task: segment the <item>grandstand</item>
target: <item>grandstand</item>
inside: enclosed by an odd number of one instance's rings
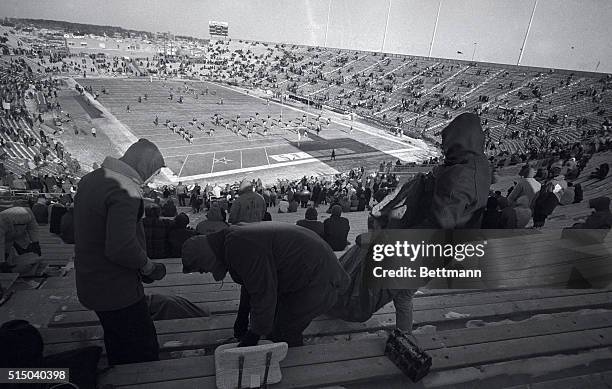
[[[609,118],[612,80],[609,75],[317,47],[236,40],[208,42],[200,56],[111,57],[99,62],[86,55],[29,57],[16,51],[0,59],[0,79],[3,95],[14,94],[11,108],[0,116],[3,168],[17,176],[51,176],[76,187],[78,179],[108,155],[118,156],[137,138],[151,139],[163,153],[168,171],[156,188],[180,182],[224,185],[259,178],[267,189],[287,181],[297,188],[302,177],[316,177],[332,187],[358,181],[350,176],[363,167],[377,184],[396,174],[404,183],[418,173],[428,173],[438,161],[441,130],[462,111],[479,114],[497,179],[490,189],[505,193],[512,186],[525,162],[548,170],[552,162],[584,155],[584,165],[572,182],[582,186],[584,201],[556,207],[542,229],[528,229],[529,236],[506,241],[512,248],[502,260],[525,272],[545,265],[522,262],[527,254],[520,239],[540,240],[540,259],[545,259],[562,236],[562,229],[585,219],[592,211],[586,205],[589,199],[612,195],[612,176],[594,178],[590,175],[602,164],[612,161]],[[388,304],[363,323],[351,323],[325,316],[315,319],[305,332],[305,346],[292,348],[282,364],[283,381],[274,387],[425,387],[429,388],[478,387],[520,388],[609,387],[612,381],[612,292],[608,289],[509,289],[491,290],[422,288],[414,297],[414,335],[417,343],[433,357],[432,372],[415,385],[383,354],[388,332],[395,327],[395,306]],[[105,352],[99,364],[98,386],[154,388],[212,388],[215,384],[214,349],[232,336],[241,288],[228,277],[221,285],[208,274],[182,274],[181,258],[164,258],[168,274],[163,280],[145,286],[145,292],[181,296],[212,312],[210,317],[155,321],[162,360],[108,367]],[[16,294],[0,308],[0,322],[23,317],[40,328],[47,354],[92,345],[104,346],[102,329],[95,313],[84,308],[77,299],[73,266],[73,248],[41,225],[42,262],[48,273],[25,279],[0,273],[0,285]],[[343,213],[350,221],[349,242],[367,230],[368,210]],[[10,187],[2,206],[37,195],[43,189]],[[304,217],[305,209],[285,214],[270,206],[271,219],[293,224]],[[583,247],[584,260],[597,259],[612,248],[609,238],[601,245]],[[193,228],[205,215],[181,206],[178,210],[188,213]],[[558,265],[569,283],[572,269]],[[59,198],[63,193],[48,193],[49,198]],[[46,147],[50,155],[39,160]]]

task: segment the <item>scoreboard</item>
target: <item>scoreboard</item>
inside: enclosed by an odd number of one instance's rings
[[[228,22],[209,21],[209,32],[211,36],[218,36],[227,37],[228,35]]]

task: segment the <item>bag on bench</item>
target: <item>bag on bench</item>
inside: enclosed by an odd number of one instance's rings
[[[216,381],[217,388],[224,389],[244,388],[261,387],[265,388],[268,384],[272,384],[280,382],[282,378],[280,367],[280,362],[287,356],[288,344],[284,342],[276,343],[263,343],[256,346],[246,347],[237,347],[238,343],[222,345],[215,349],[215,359]]]

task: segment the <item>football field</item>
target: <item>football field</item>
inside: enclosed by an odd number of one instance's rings
[[[405,161],[420,161],[431,155],[426,146],[418,141],[408,142],[362,123],[354,122],[335,114],[322,114],[314,110],[306,110],[269,101],[246,92],[207,82],[122,79],[88,78],[76,80],[80,85],[90,87],[99,94],[98,101],[137,138],[146,138],[154,142],[163,153],[167,166],[173,173],[173,181],[215,180],[224,181],[258,176],[268,183],[280,178],[288,178],[306,175],[327,175],[362,166],[372,170],[382,161],[401,159]],[[183,135],[186,131],[192,135],[190,142]],[[331,160],[332,150],[335,150],[336,160]],[[320,125],[320,133],[315,131]]]

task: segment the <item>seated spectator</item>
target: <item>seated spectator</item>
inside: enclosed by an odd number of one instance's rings
[[[198,234],[206,235],[226,228],[230,225],[225,222],[222,214],[222,210],[217,204],[213,204],[207,213],[207,219],[201,222],[196,226],[196,230]]]
[[[514,209],[516,218],[516,226],[513,228],[525,228],[531,219],[532,215],[532,211],[529,202],[528,197],[522,196],[516,200]]]
[[[511,205],[514,205],[517,199],[525,195],[531,205],[536,196],[539,192],[541,188],[541,184],[534,178],[536,173],[534,169],[526,165],[521,170],[519,173],[520,178],[517,182],[510,194],[508,196],[508,200]]]
[[[538,228],[543,227],[547,218],[559,204],[561,189],[561,185],[552,180],[546,183],[535,200],[533,210],[533,215],[534,227]]]
[[[334,205],[331,210],[331,216],[324,221],[324,240],[330,245],[334,251],[343,251],[349,243],[347,237],[350,230],[349,222],[347,218],[341,216],[342,212],[342,207],[339,205]]]
[[[298,201],[295,199],[295,195],[293,199],[291,202],[290,202],[287,209],[287,213],[293,213],[297,212],[299,205]]]
[[[612,228],[612,214],[610,210],[610,198],[603,196],[589,200],[589,208],[593,208],[594,212],[590,215],[587,218],[584,223],[576,223],[570,228],[579,229],[608,229]]]
[[[166,201],[166,202],[162,207],[162,216],[167,217],[173,217],[177,216],[177,209],[172,199],[170,199]]]
[[[288,213],[289,203],[286,199],[287,198],[285,197],[281,199],[279,203],[278,213]]]
[[[49,210],[46,199],[45,195],[41,194],[38,197],[37,201],[32,207],[32,211],[35,217],[38,224],[40,225],[44,225],[48,224],[49,216]]]
[[[145,216],[143,219],[143,224],[145,232],[147,252],[148,258],[155,259],[166,258],[168,255],[168,235],[170,224],[168,220],[160,218],[161,211],[160,207],[156,205],[145,207]]]
[[[174,219],[174,223],[173,227],[169,230],[168,236],[169,256],[173,258],[177,258],[181,257],[181,249],[184,242],[191,237],[199,234],[194,230],[188,227],[189,221],[189,217],[184,213],[179,213]]]
[[[574,185],[574,199],[573,203],[580,203],[583,199],[583,192],[582,187],[580,183],[578,183]]]
[[[590,178],[595,178],[601,180],[605,178],[609,173],[610,168],[608,163],[602,163],[595,171],[591,173]]]
[[[318,213],[316,209],[311,207],[306,210],[305,219],[297,220],[296,225],[307,228],[313,231],[319,235],[319,236],[324,237],[324,226],[322,222],[317,220],[318,216]]]
[[[574,203],[575,197],[575,189],[573,185],[573,183],[568,183],[566,188],[563,192],[560,199],[560,205],[568,205]]]
[[[67,207],[67,212],[62,216],[61,221],[60,232],[60,236],[63,242],[67,244],[75,244],[74,235],[74,207],[71,205]]]
[[[516,214],[513,207],[511,207],[507,199],[501,196],[497,201],[498,202],[499,216],[497,228],[502,229],[512,229],[516,228]]]
[[[262,221],[272,221],[272,217],[270,213],[271,212],[266,211],[264,214]]]
[[[495,196],[490,196],[487,200],[486,208],[485,208],[482,219],[481,228],[486,229],[493,229],[498,228],[499,223],[500,213],[498,209],[498,200]]]

